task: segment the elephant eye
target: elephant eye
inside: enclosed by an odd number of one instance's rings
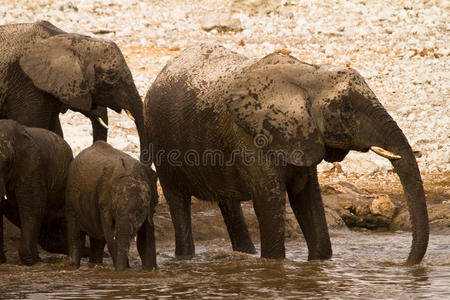
[[[115,71],[109,70],[105,72],[103,78],[104,81],[109,84],[113,84],[117,82],[119,78],[119,73],[118,75]]]

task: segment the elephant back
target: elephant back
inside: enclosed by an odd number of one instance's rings
[[[186,136],[183,132],[204,128],[211,123],[217,123],[218,119],[227,118],[227,114],[224,99],[216,97],[218,89],[222,88],[224,82],[233,80],[234,73],[239,71],[243,66],[248,65],[251,61],[246,57],[215,44],[201,44],[185,50],[177,57],[166,65],[157,77],[148,91],[144,101],[144,116],[147,129],[151,137],[150,141],[158,143],[153,138],[153,132],[160,131],[171,132],[166,138],[168,143],[174,142],[174,147],[179,147],[178,142],[183,141],[183,146],[193,146],[202,139],[203,131]]]
[[[197,96],[197,103],[200,108],[213,106],[214,99],[209,99],[208,95],[225,81],[232,80],[234,72],[251,63],[251,59],[216,44],[210,43],[205,43],[187,49],[166,65],[157,77],[152,85],[146,98],[153,98],[150,92],[162,91],[169,88],[193,90]],[[156,97],[154,102],[162,98]]]
[[[220,149],[226,152],[237,147],[258,147],[254,150],[268,151],[272,149],[285,153],[285,160],[289,163],[304,166],[308,166],[321,161],[323,152],[323,142],[309,110],[308,93],[294,80],[298,75],[316,71],[316,67],[302,62],[290,56],[278,54],[271,54],[261,59],[250,59],[218,45],[210,44],[203,44],[184,51],[164,68],[146,95],[145,108],[146,125],[152,133],[150,139],[156,146],[163,145],[163,150],[178,149],[183,153],[191,149],[203,151],[209,149]],[[254,140],[262,136],[262,144],[255,145]]]

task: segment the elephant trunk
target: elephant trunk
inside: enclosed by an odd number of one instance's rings
[[[130,244],[131,235],[130,230],[130,221],[125,218],[119,218],[117,225],[116,237],[117,245],[117,255],[115,261],[115,271],[124,271],[129,265],[128,259],[128,255]]]
[[[423,186],[419,170],[413,153],[402,132],[400,132],[397,137],[400,141],[403,137],[405,145],[403,147],[399,146],[392,147],[393,152],[397,153],[403,158],[396,160],[390,160],[401,181],[406,198],[412,224],[413,236],[412,246],[407,261],[408,264],[416,264],[420,262],[425,254],[428,245],[429,231],[428,216],[426,203]]]
[[[390,159],[395,171],[399,177],[405,194],[412,224],[413,237],[411,249],[407,261],[408,264],[416,264],[420,262],[424,256],[428,245],[429,232],[428,215],[422,180],[416,160],[412,150],[404,134],[393,119],[379,103],[370,106],[366,110],[365,114],[371,121],[370,129],[365,132],[367,138],[361,137],[370,143],[367,147],[376,146],[380,147],[402,157],[398,159]]]
[[[129,102],[131,103],[129,112],[134,119],[138,133],[140,142],[140,161],[146,164],[151,164],[151,160],[150,163],[148,157],[149,149],[149,145],[145,131],[143,116],[143,103],[140,96],[134,86],[134,90],[130,94],[133,99]]]

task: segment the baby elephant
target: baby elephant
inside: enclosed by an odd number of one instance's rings
[[[73,158],[72,150],[66,142],[59,136],[45,129],[24,127],[14,120],[0,120],[0,263],[6,261],[3,246],[3,214],[7,217],[12,223],[21,228],[21,236],[19,250],[19,254],[22,264],[31,265],[39,261],[37,246],[38,242],[45,250],[52,252],[67,253],[67,246],[64,210],[64,193],[69,165]]]
[[[128,253],[131,239],[137,234],[137,247],[144,269],[151,269],[156,268],[156,254],[154,234],[153,214],[158,200],[156,184],[157,177],[155,172],[135,159],[102,141],[97,141],[90,147],[82,151],[73,161],[70,166],[66,191],[66,214],[68,226],[69,254],[73,263],[79,268],[80,262],[80,249],[83,244],[84,231],[90,236],[91,244],[91,262],[102,263],[104,243],[106,243],[113,260],[116,271],[123,271],[128,265]]]

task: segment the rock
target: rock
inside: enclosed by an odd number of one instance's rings
[[[428,204],[428,213],[430,229],[434,231],[446,229],[450,229],[450,204],[444,203],[438,204]],[[401,230],[408,231],[412,230],[411,225],[409,211],[405,209],[395,216],[390,227],[391,230]]]
[[[327,224],[329,229],[339,229],[346,228],[346,225],[344,221],[335,210],[325,207],[325,213]]]
[[[355,196],[363,194],[367,194],[365,190],[359,190],[353,185],[347,182],[337,182],[339,183],[334,183],[328,184],[321,186],[321,192],[323,195],[336,194],[347,194]],[[333,168],[328,172],[334,172],[334,165]]]
[[[111,33],[115,33],[115,31],[114,30],[104,29],[98,29],[94,30],[91,30],[92,33],[98,35],[108,34]]]
[[[280,48],[282,49],[277,49],[273,52],[276,53],[283,54],[285,55],[289,55],[292,51],[285,48]]]
[[[78,7],[76,6],[71,2],[68,2],[64,4],[59,7],[59,10],[62,11],[68,11],[73,10],[74,12],[78,12]]]
[[[240,20],[237,18],[231,17],[231,15],[222,13],[212,13],[207,15],[202,19],[201,24],[201,28],[206,31],[210,31],[215,29],[219,32],[227,32],[229,31],[238,32],[243,30],[241,24]]]
[[[393,216],[395,212],[396,207],[391,201],[388,195],[380,195],[373,200],[370,206],[370,212],[374,215],[379,215],[392,219]]]
[[[381,195],[374,198],[364,193],[359,194],[350,188],[337,185],[336,184],[332,190],[330,186],[328,192],[332,191],[343,190],[348,192],[346,193],[333,193],[329,195],[323,195],[323,200],[325,208],[335,212],[349,228],[358,228],[377,229],[381,228],[384,229],[389,228],[396,207],[390,201],[388,196]]]

